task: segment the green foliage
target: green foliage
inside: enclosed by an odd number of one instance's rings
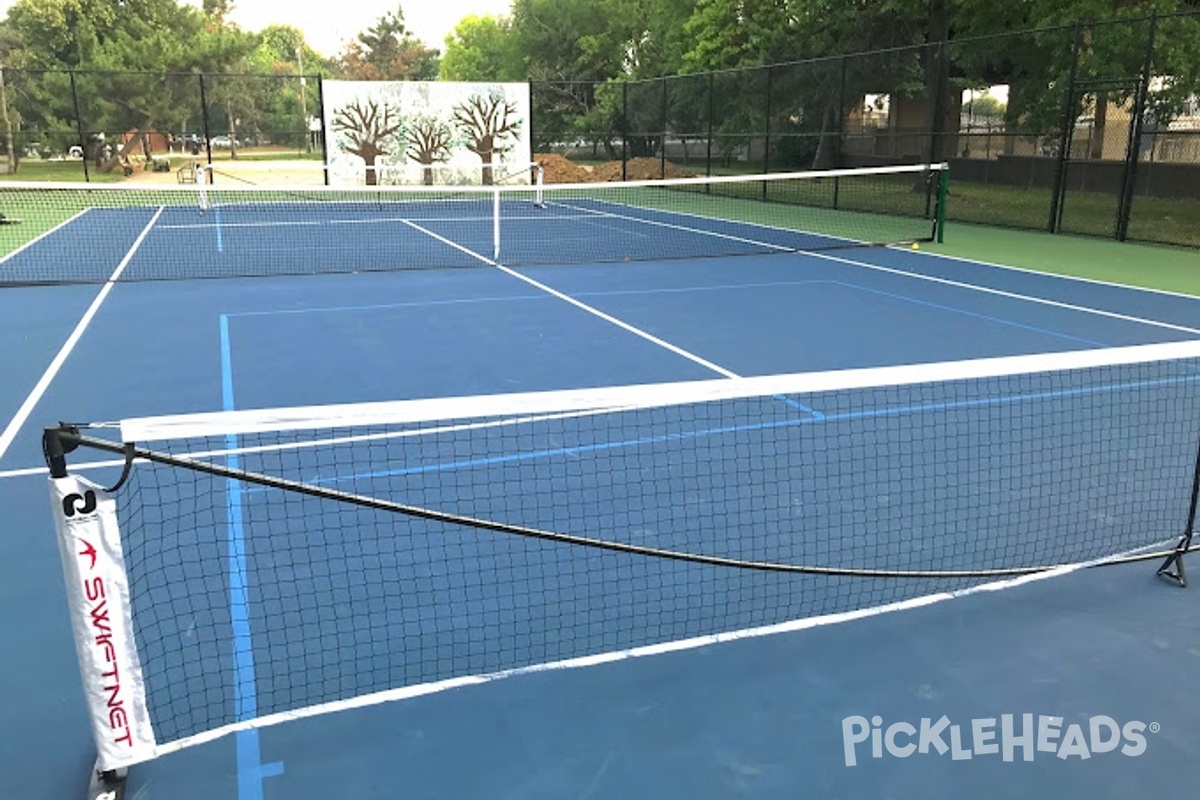
[[[526,67],[518,41],[509,19],[471,15],[462,19],[446,40],[446,49],[440,63],[440,79],[454,81],[520,81],[525,79]]]
[[[355,41],[349,44],[338,60],[337,71],[340,77],[353,80],[435,80],[438,75],[438,51],[427,47],[414,37],[404,23],[402,9],[398,7],[396,11],[386,13],[375,22],[373,26],[360,33]]]

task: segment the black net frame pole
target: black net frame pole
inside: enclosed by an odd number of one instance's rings
[[[1083,24],[1076,24],[1067,83],[1064,91],[1060,130],[1047,228],[1048,233],[1057,233],[1061,224],[1066,179],[1067,164],[1074,125],[1074,108],[1075,104],[1077,72],[1084,31]]]
[[[1158,569],[1156,575],[1174,583],[1185,589],[1188,584],[1183,557],[1191,549],[1196,519],[1200,502],[1200,445],[1198,445],[1196,460],[1194,466],[1189,508],[1184,530],[1173,552],[1167,556]]]
[[[328,139],[326,127],[322,76],[319,73],[316,77],[317,85],[317,111],[320,122],[321,150],[322,154],[323,174],[323,184],[329,186],[329,172]]]
[[[1116,225],[1116,237],[1118,241],[1126,241],[1132,209],[1137,169],[1140,156],[1140,149],[1143,132],[1157,31],[1158,18],[1157,14],[1152,14],[1148,23],[1147,40],[1142,69],[1135,96],[1133,115],[1128,135],[1125,163],[1122,178]]]
[[[211,142],[210,121],[204,76],[201,72],[198,76],[202,118],[202,122],[205,144],[207,163],[211,168],[213,162]],[[215,183],[215,176],[210,168],[208,177],[209,181]]]
[[[85,181],[90,183],[89,160],[89,150],[85,136],[79,102],[77,88],[75,70],[69,70],[68,72],[71,89],[73,105],[75,115],[77,134],[80,141],[79,143],[83,154],[82,163]]]

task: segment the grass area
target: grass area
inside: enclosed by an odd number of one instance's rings
[[[82,160],[52,161],[37,159],[25,159],[20,162],[18,171],[15,175],[7,173],[7,159],[0,159],[0,180],[15,181],[79,182],[86,180]],[[92,182],[109,183],[124,180],[121,170],[105,173],[89,164],[89,174]]]
[[[239,149],[236,161],[292,161],[299,160],[323,163],[323,154],[319,150],[312,152],[302,152],[296,149]],[[213,163],[234,161],[230,150],[213,150]]]
[[[956,181],[951,174],[948,214],[952,220],[1019,227],[1042,231],[1048,223],[1051,195],[1050,188],[1034,188]],[[1129,238],[1200,247],[1200,198],[1166,198],[1138,195],[1134,197],[1128,234]],[[1108,192],[1089,192],[1070,190],[1065,197],[1062,216],[1062,227],[1065,232],[1104,236],[1114,236],[1117,211],[1117,196]]]
[[[951,221],[947,227],[945,244],[922,244],[928,252],[1050,273],[1200,296],[1200,251],[1191,248],[1115,241],[1082,236],[1007,229]],[[906,231],[916,236],[927,230],[925,221],[892,217],[879,214],[807,207],[800,209],[786,203],[764,203],[747,195],[738,199],[703,196],[691,201],[690,207],[678,200],[679,192],[672,192],[668,198],[653,202],[642,197],[627,202],[782,227],[793,227],[852,238],[898,238]],[[911,186],[883,184],[875,199],[892,208],[897,203],[912,204]],[[761,183],[736,186],[744,192]]]
[[[1000,229],[978,225],[950,223],[947,227],[945,244],[925,246],[930,251],[964,258],[1025,268],[1053,274],[1066,275],[1200,296],[1200,251],[1188,248],[1129,243],[1067,235]]]

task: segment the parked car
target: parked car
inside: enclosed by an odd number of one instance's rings
[[[222,148],[241,147],[241,142],[235,138],[224,135],[213,136],[211,142],[214,147]]]

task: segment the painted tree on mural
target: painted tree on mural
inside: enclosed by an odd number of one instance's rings
[[[517,108],[515,103],[507,100],[500,92],[492,92],[487,95],[473,94],[454,108],[453,116],[455,123],[464,136],[469,150],[479,156],[482,162],[482,183],[488,186],[494,183],[494,158],[507,150],[511,139],[518,135],[522,122],[515,116]]]
[[[358,100],[336,110],[331,123],[332,130],[341,136],[338,141],[341,148],[362,158],[366,171],[366,184],[371,186],[378,185],[377,158],[390,154],[391,138],[402,132],[403,124],[399,114],[386,103]]]
[[[447,162],[451,155],[451,146],[453,138],[453,130],[446,121],[432,116],[421,116],[414,119],[405,132],[405,155],[423,166],[423,182],[427,185],[433,185],[434,179],[432,164]]]

